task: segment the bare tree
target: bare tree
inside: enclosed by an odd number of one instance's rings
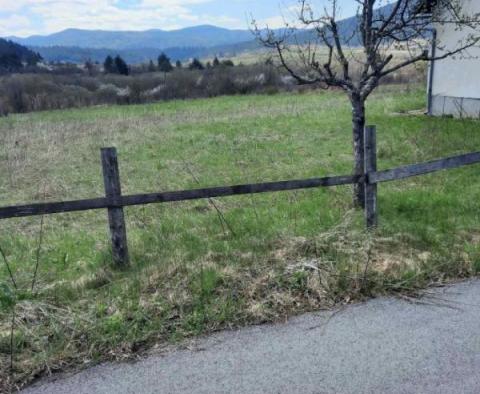
[[[284,29],[274,30],[260,26],[253,20],[254,32],[262,44],[275,50],[281,64],[299,84],[315,84],[327,88],[332,87],[342,89],[347,93],[352,105],[354,168],[354,174],[363,173],[364,151],[363,131],[366,123],[365,103],[368,97],[379,85],[384,77],[416,63],[443,59],[468,50],[479,42],[478,26],[480,14],[472,15],[461,6],[468,0],[350,0],[357,3],[357,18],[354,28],[339,20],[339,0],[327,0],[327,6],[317,13],[309,0],[299,0],[296,27],[291,27],[287,22]],[[453,46],[447,46],[435,39],[434,26],[454,24],[457,29],[464,30],[463,38]],[[357,184],[354,197],[357,204],[364,206],[364,189]],[[401,54],[393,49],[402,48]]]

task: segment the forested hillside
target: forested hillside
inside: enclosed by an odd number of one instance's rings
[[[29,65],[34,65],[41,60],[41,56],[37,53],[21,45],[15,43],[11,41],[0,38],[0,72],[6,72],[17,71],[23,68],[24,64]]]
[[[139,64],[147,62],[158,57],[160,50],[156,48],[146,48],[146,47],[117,50],[106,48],[83,48],[76,46],[50,46],[46,47],[36,46],[32,46],[32,50],[41,54],[42,58],[49,62],[64,62],[82,64],[89,60],[96,62],[102,62],[109,55],[119,55],[123,58],[130,64]],[[186,61],[192,58],[212,58],[216,55],[220,57],[234,57],[247,51],[257,50],[262,47],[254,40],[250,40],[236,44],[224,45],[220,45],[212,47],[196,47],[188,46],[167,48],[161,51],[173,59],[182,61]]]

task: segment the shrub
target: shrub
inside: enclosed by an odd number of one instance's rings
[[[0,115],[16,112],[20,113],[25,112],[104,104],[118,104],[143,103],[161,100],[184,99],[227,95],[261,93],[272,94],[282,91],[294,90],[299,91],[315,89],[315,85],[304,88],[297,86],[294,80],[269,62],[255,65],[241,65],[233,67],[222,64],[217,58],[211,67],[206,70],[198,59],[194,59],[189,68],[176,68],[167,74],[163,72],[136,72],[130,75],[110,74],[89,75],[89,71],[74,65],[59,65],[52,71],[35,69],[34,73],[13,74],[0,77]],[[417,83],[425,80],[426,69],[410,68],[390,76],[382,83]]]

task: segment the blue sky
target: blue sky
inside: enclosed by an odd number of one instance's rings
[[[27,36],[35,34],[48,34],[68,28],[115,30],[143,30],[153,28],[169,30],[202,24],[210,24],[232,28],[247,28],[251,15],[262,24],[267,24],[271,27],[281,26],[284,18],[290,20],[294,18],[297,0],[0,0],[0,36]],[[342,16],[350,16],[355,13],[355,0],[341,0]],[[320,9],[330,0],[313,0],[314,4]]]

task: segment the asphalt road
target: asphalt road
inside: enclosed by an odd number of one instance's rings
[[[193,349],[173,351],[163,356],[154,356],[133,364],[107,364],[87,370],[76,375],[49,382],[45,380],[23,392],[32,394],[49,393],[103,394],[144,393],[391,393],[456,393],[480,393],[480,281],[472,281],[433,291],[432,296],[423,300],[429,304],[421,305],[390,298],[379,299],[346,308],[336,313],[326,312],[305,315],[280,325],[262,326],[221,333],[195,342]]]

